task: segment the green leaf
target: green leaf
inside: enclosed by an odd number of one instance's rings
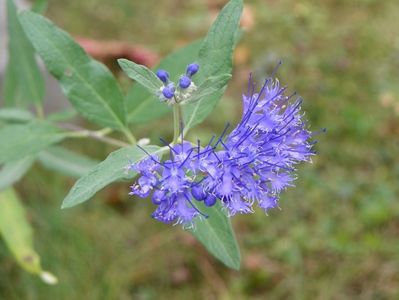
[[[4,109],[0,109],[0,120],[8,122],[26,122],[31,121],[35,118],[34,117],[31,112],[23,109],[13,108],[2,108]]]
[[[18,80],[16,64],[12,63],[12,57],[10,54],[4,75],[3,84],[2,88],[3,88],[2,94],[4,101],[5,106],[23,106],[27,104],[23,100],[22,90],[19,86],[19,82]]]
[[[197,239],[203,244],[208,251],[227,266],[239,271],[241,258],[239,249],[230,220],[222,209],[220,203],[215,204],[212,208],[207,207],[201,203],[196,204],[200,210],[200,211],[209,216],[205,219],[196,219],[194,229],[189,230],[194,236]]]
[[[32,5],[31,10],[36,13],[43,14],[46,12],[48,5],[48,1],[46,0],[36,0]]]
[[[17,16],[17,11],[14,2],[11,0],[7,0],[8,27],[9,39],[9,59],[4,81],[4,91],[3,96],[7,105],[12,105],[24,103],[39,103],[43,102],[44,96],[44,81],[34,56],[34,50],[23,30]]]
[[[46,122],[35,121],[30,123],[13,125],[6,126],[0,129],[0,164],[19,160],[31,155],[35,154],[46,148],[50,145],[58,142],[65,138],[65,134],[61,130]]]
[[[127,172],[124,168],[128,165],[139,161],[148,156],[145,152],[137,147],[125,147],[111,153],[107,158],[92,169],[84,176],[79,179],[74,185],[64,200],[61,208],[68,208],[89,200],[95,193],[111,183],[122,179],[126,180],[134,177],[136,173],[132,171]],[[145,146],[146,151],[151,154],[156,154],[160,155],[166,149],[156,146]]]
[[[67,109],[67,110],[57,112],[47,115],[47,120],[54,122],[58,122],[65,121],[75,118],[77,116],[77,112],[75,110],[71,109]]]
[[[128,114],[127,119],[129,123],[139,124],[157,119],[172,111],[168,105],[161,103],[157,97],[149,92],[139,84],[133,84],[126,97],[126,102]],[[174,52],[163,59],[155,69],[164,69],[169,71],[171,80],[175,81],[179,76],[185,72],[187,64],[194,62],[197,58],[199,49],[201,45],[201,41],[196,41]]]
[[[4,165],[0,170],[0,191],[1,191],[19,181],[31,167],[36,159],[32,156],[30,156],[20,160],[4,164]]]
[[[40,263],[40,258],[33,248],[33,231],[26,218],[26,213],[17,195],[13,189],[8,189],[0,192],[0,234],[7,246],[14,256],[21,267],[27,271],[40,276],[47,284],[54,284],[57,282],[57,278],[53,275],[43,270]]]
[[[158,93],[160,89],[163,85],[162,81],[157,77],[155,73],[154,73],[146,67],[135,63],[126,59],[118,59],[118,62],[123,71],[131,78],[148,90],[149,92],[154,94]]]
[[[190,97],[187,101],[189,103],[194,103],[198,101],[203,101],[206,97],[223,88],[227,83],[230,80],[231,76],[230,74],[223,74],[219,76],[214,76],[210,77],[203,82]],[[200,105],[197,109],[201,109]]]
[[[198,62],[200,66],[200,70],[196,76],[195,81],[201,83],[211,76],[223,74],[230,74],[232,71],[232,57],[235,44],[239,31],[239,22],[243,7],[242,0],[231,0],[222,10],[209,31],[199,51]],[[213,109],[223,94],[224,87],[208,96],[201,101],[185,105],[182,109],[185,126],[185,131],[202,122]]]
[[[20,14],[20,20],[23,27],[35,48],[45,63],[47,68],[53,76],[59,80],[64,93],[78,111],[85,117],[101,126],[124,130],[125,126],[125,108],[121,91],[115,79],[110,71],[102,64],[90,58],[78,44],[74,42],[70,35],[56,26],[49,20],[33,12],[25,11]]]
[[[47,168],[61,173],[70,176],[79,178],[85,175],[98,164],[98,162],[90,158],[83,155],[79,154],[58,146],[53,146],[49,148],[40,152],[38,156],[38,160]]]

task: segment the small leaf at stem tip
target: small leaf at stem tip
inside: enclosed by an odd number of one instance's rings
[[[123,71],[132,79],[140,84],[150,92],[154,94],[158,93],[160,89],[164,84],[158,76],[145,66],[137,64],[133,62],[126,59],[118,59],[118,62]]]

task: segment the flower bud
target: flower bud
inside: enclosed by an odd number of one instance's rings
[[[188,88],[191,84],[191,79],[187,76],[184,75],[180,78],[179,83],[180,88],[184,89]]]
[[[186,71],[186,75],[190,77],[194,75],[198,72],[199,68],[199,65],[195,63],[193,63],[188,65]]]
[[[217,199],[214,195],[210,194],[208,194],[204,200],[205,205],[209,207],[210,207],[216,204]]]
[[[196,200],[201,201],[205,199],[206,197],[206,195],[203,189],[200,185],[195,185],[197,186],[193,186],[191,190],[192,195]]]
[[[165,193],[163,191],[159,190],[155,190],[152,196],[152,203],[156,205],[162,204],[161,203],[162,201],[165,197]]]
[[[170,99],[174,96],[175,92],[175,87],[173,85],[169,85],[167,86],[162,89],[162,93],[165,98]]]
[[[169,78],[169,73],[167,71],[160,69],[158,70],[157,70],[156,74],[159,79],[164,83],[166,84],[168,82]]]

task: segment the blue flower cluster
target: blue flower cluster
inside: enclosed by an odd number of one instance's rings
[[[159,79],[163,82],[164,86],[159,90],[161,91],[160,96],[161,100],[169,101],[173,98],[179,102],[179,100],[185,100],[191,91],[195,89],[195,85],[192,81],[191,77],[197,73],[199,69],[199,64],[193,63],[188,65],[186,69],[186,73],[181,76],[180,77],[178,86],[180,91],[176,91],[175,83],[169,81],[169,73],[165,70],[161,69],[157,70],[156,74]]]
[[[287,96],[285,87],[280,86],[279,80],[268,78],[259,92],[255,92],[255,85],[250,77],[247,95],[243,95],[243,112],[241,120],[229,134],[227,126],[219,138],[214,138],[205,146],[201,146],[200,142],[193,144],[187,141],[182,141],[174,145],[168,145],[171,157],[164,161],[153,155],[129,167],[139,173],[140,177],[135,184],[131,186],[131,195],[136,195],[143,198],[151,195],[152,201],[157,207],[152,215],[155,219],[167,223],[174,222],[189,226],[193,224],[193,219],[198,216],[206,216],[197,208],[196,201],[202,201],[207,206],[212,207],[218,200],[231,216],[240,213],[252,213],[255,202],[265,212],[277,206],[280,192],[292,185],[295,178],[295,165],[303,161],[310,161],[313,154],[311,138],[312,134],[307,128],[301,108],[301,98],[294,99],[294,95]]]

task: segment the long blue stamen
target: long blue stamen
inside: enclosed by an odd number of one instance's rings
[[[151,154],[142,147],[140,145],[136,144],[137,147],[147,154],[150,158],[152,160],[158,164],[162,166],[167,168],[163,163],[159,161],[154,158],[153,157]]]
[[[225,127],[222,133],[213,147],[214,148],[216,148],[219,143],[221,142],[224,137],[226,133],[228,128],[229,128],[230,124],[228,122],[225,126]]]

